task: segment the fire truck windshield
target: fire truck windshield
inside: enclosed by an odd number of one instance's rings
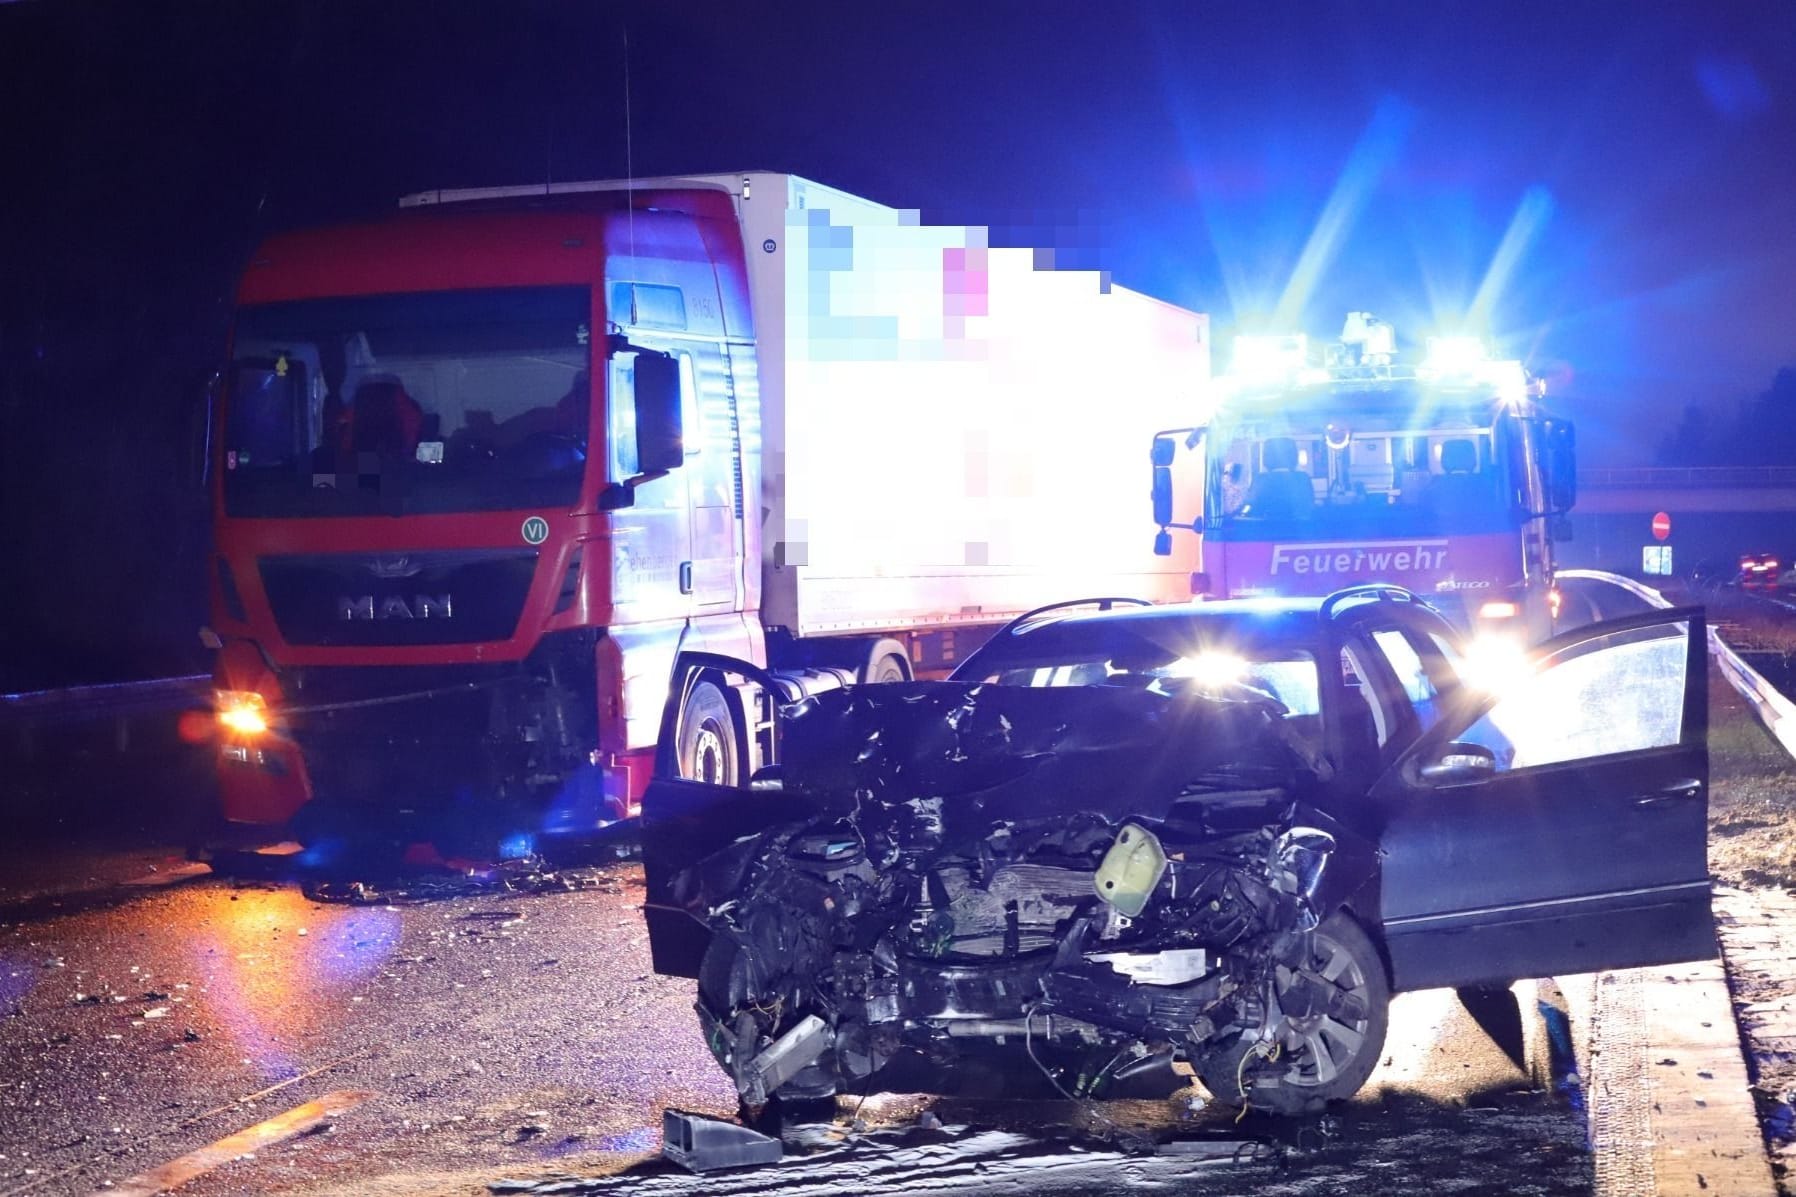
[[[1338,394],[1325,411],[1282,410],[1224,415],[1211,424],[1206,441],[1208,472],[1207,531],[1218,540],[1299,534],[1316,538],[1396,536],[1497,531],[1513,527],[1517,507],[1530,484],[1524,448],[1509,421],[1477,408],[1439,408],[1420,414],[1415,408],[1344,404]]]
[[[579,497],[587,451],[590,405],[591,291],[580,287],[552,287],[314,299],[249,306],[238,311],[233,360],[227,379],[222,443],[224,505],[231,516],[270,517],[466,511],[573,505]]]

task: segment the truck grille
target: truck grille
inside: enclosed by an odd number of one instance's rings
[[[520,735],[507,721],[505,697],[531,684],[516,665],[492,667],[360,668],[293,670],[286,675],[288,729],[303,751],[316,795],[328,801],[350,800],[392,806],[430,805],[464,792],[492,798],[499,785],[499,745]]]
[[[507,640],[515,633],[535,570],[536,551],[506,549],[374,554],[345,554],[263,557],[257,564],[279,630],[288,644],[310,646],[421,646]]]
[[[310,667],[285,670],[281,675],[284,725],[303,753],[316,797],[334,803],[370,804],[379,808],[425,807],[460,800],[486,801],[529,794],[546,777],[562,777],[583,762],[597,742],[593,632],[579,631],[548,635],[525,662],[484,665],[381,667]]]

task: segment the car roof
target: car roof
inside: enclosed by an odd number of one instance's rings
[[[1310,636],[1321,628],[1321,598],[1275,598],[1196,601],[1192,603],[1116,608],[1107,611],[1075,610],[1045,613],[1039,622],[1026,623],[1015,632],[1023,637],[1055,626],[1080,626],[1101,623],[1121,623],[1134,626],[1188,626],[1195,631],[1259,628],[1268,636]]]
[[[962,664],[982,667],[1014,658],[1027,659],[1068,651],[1088,650],[1112,641],[1145,640],[1165,645],[1221,643],[1244,650],[1286,647],[1314,652],[1323,644],[1327,623],[1375,607],[1404,621],[1417,618],[1445,627],[1445,620],[1435,609],[1413,596],[1367,592],[1333,597],[1266,597],[1197,601],[1185,604],[1127,606],[1096,610],[1077,605],[1049,608],[1018,619]]]
[[[1149,641],[1164,644],[1198,643],[1224,641],[1238,646],[1287,646],[1310,649],[1322,640],[1321,599],[1287,599],[1211,600],[1180,605],[1125,607],[1102,611],[1075,608],[1049,611],[1014,625],[988,642],[968,663],[977,659],[989,662],[1085,648],[1111,641]]]

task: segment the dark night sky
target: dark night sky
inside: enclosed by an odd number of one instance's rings
[[[5,620],[8,656],[110,637],[151,645],[172,622],[190,636],[186,590],[165,580],[125,632],[91,632],[126,582],[197,575],[204,555],[176,532],[193,518],[179,491],[193,398],[218,356],[232,274],[259,235],[283,225],[379,212],[408,189],[624,174],[626,19],[633,165],[638,174],[759,167],[791,170],[935,218],[993,224],[995,240],[1059,244],[1063,262],[1109,268],[1122,283],[1213,314],[1219,330],[1289,312],[1311,333],[1332,333],[1349,307],[1377,311],[1411,339],[1464,322],[1485,279],[1490,332],[1552,381],[1556,405],[1578,421],[1587,461],[1643,464],[1686,401],[1729,410],[1796,357],[1796,4],[1758,3],[923,3],[457,3],[0,0],[0,212],[0,458],[5,552],[27,578]],[[164,657],[144,648],[130,667],[159,668]],[[101,648],[86,672],[118,669]],[[1326,234],[1302,270],[1306,241]]]

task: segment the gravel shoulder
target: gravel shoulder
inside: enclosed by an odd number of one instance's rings
[[[1711,686],[1711,746],[1710,867],[1717,881],[1716,922],[1751,1081],[1775,1181],[1782,1197],[1796,1197],[1796,976],[1796,812],[1796,763],[1755,719],[1747,706],[1729,686],[1716,680]]]

